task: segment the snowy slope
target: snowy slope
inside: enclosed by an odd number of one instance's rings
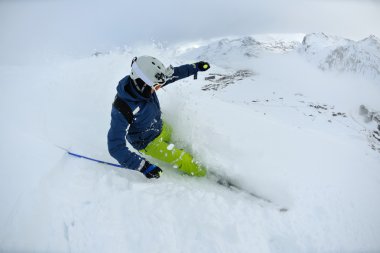
[[[362,41],[359,47],[370,55],[362,59],[355,72],[336,74],[340,67],[332,67],[328,73],[316,67],[337,48],[346,46],[352,42],[331,36],[318,42],[313,35],[302,36],[298,35],[265,35],[223,39],[166,48],[156,47],[128,48],[82,59],[74,59],[37,66],[0,66],[1,100],[1,119],[0,200],[2,204],[0,212],[0,252],[18,251],[77,252],[354,252],[380,252],[380,198],[380,142],[373,137],[378,125],[360,114],[359,106],[364,105],[374,111],[380,110],[380,87],[373,75],[372,65],[379,53],[373,43]],[[208,73],[200,73],[197,81],[190,78],[174,83],[158,93],[165,119],[173,126],[175,144],[192,152],[197,159],[212,170],[227,177],[243,188],[273,201],[270,205],[244,193],[227,189],[206,178],[199,179],[180,175],[164,164],[165,174],[158,180],[147,180],[141,174],[70,157],[56,145],[96,158],[114,162],[107,152],[106,137],[109,125],[111,105],[118,80],[128,73],[132,57],[141,54],[155,55],[167,64],[177,65],[203,59],[210,61],[212,68]],[[203,80],[210,75],[215,75],[215,80]],[[317,58],[317,66],[309,61]],[[288,211],[279,211],[279,207],[286,207]],[[305,50],[306,42],[313,46]]]

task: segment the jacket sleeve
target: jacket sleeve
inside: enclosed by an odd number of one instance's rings
[[[112,107],[111,118],[111,125],[108,134],[108,149],[111,156],[117,160],[120,164],[128,169],[137,170],[144,165],[145,161],[142,157],[131,151],[126,145],[126,135],[129,128],[129,123],[119,111]]]
[[[167,81],[165,85],[167,85],[171,83],[179,80],[193,75],[197,73],[198,71],[198,70],[195,64],[186,64],[176,67],[174,67],[174,73],[172,76],[173,78]]]

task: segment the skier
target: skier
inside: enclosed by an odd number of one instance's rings
[[[178,80],[194,75],[196,77],[198,71],[207,71],[211,66],[206,62],[202,61],[192,64],[188,64],[177,67],[170,66],[166,68],[162,62],[155,58],[150,56],[141,56],[133,58],[131,66],[131,73],[122,79],[117,86],[117,94],[113,103],[111,114],[111,124],[108,134],[108,149],[110,154],[123,166],[129,169],[140,171],[148,178],[159,178],[162,172],[161,168],[156,165],[152,164],[140,155],[143,154],[171,164],[175,168],[189,175],[198,176],[205,176],[207,172],[205,168],[196,163],[190,154],[182,150],[176,148],[170,142],[172,129],[168,124],[161,119],[161,113],[159,101],[156,92],[160,88]],[[140,154],[131,151],[126,145],[126,140],[130,143],[133,148],[140,152]]]

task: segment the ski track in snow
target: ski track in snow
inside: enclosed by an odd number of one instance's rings
[[[313,62],[324,58],[326,40],[340,47],[344,39],[309,36],[314,44],[309,49],[314,51],[315,60],[299,51],[304,45],[296,34],[294,41],[262,36],[257,39],[249,37],[220,40],[200,48],[160,49],[155,47],[98,54],[92,57],[52,63],[47,66],[0,66],[0,80],[4,85],[0,100],[2,117],[6,123],[1,126],[2,153],[1,168],[0,252],[36,251],[41,252],[329,252],[376,252],[380,250],[378,239],[380,232],[380,202],[378,196],[380,188],[380,143],[371,136],[378,126],[375,122],[366,122],[358,110],[361,104],[379,110],[380,85],[373,69],[372,58],[369,72],[363,71],[364,62],[357,73],[349,71],[338,74],[332,70],[323,71]],[[155,55],[167,64],[177,65],[201,59],[210,61],[212,68],[209,72],[199,74],[197,81],[190,78],[174,83],[158,93],[164,118],[174,128],[173,139],[177,147],[185,148],[211,170],[229,179],[244,190],[271,200],[273,204],[257,199],[244,192],[226,188],[207,178],[193,178],[179,174],[165,164],[160,164],[166,171],[159,180],[149,180],[135,171],[123,170],[71,157],[54,145],[59,145],[85,155],[112,162],[107,152],[106,137],[109,125],[111,106],[117,82],[128,73],[130,61],[135,54]],[[207,81],[203,79],[213,73],[224,77]],[[348,48],[363,47],[368,40]],[[24,85],[24,77],[29,76],[28,85]],[[286,207],[288,212],[279,212],[280,207]],[[349,51],[349,57],[355,57],[355,51]],[[330,66],[342,66],[340,61]],[[22,102],[14,104],[15,97]]]

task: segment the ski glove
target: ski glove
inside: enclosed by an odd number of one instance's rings
[[[158,167],[158,166],[151,164],[147,161],[145,161],[145,163],[141,170],[139,171],[142,173],[148,178],[150,179],[153,178],[159,178],[162,172],[161,168]]]
[[[205,71],[209,69],[210,68],[210,64],[207,62],[201,61],[194,64],[196,65],[196,66],[199,71]]]

